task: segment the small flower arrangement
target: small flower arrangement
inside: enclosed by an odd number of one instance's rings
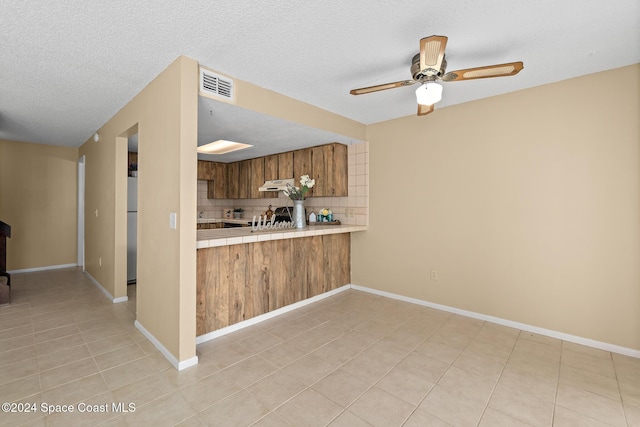
[[[287,183],[287,188],[283,190],[284,194],[292,200],[305,200],[305,196],[308,191],[315,185],[315,180],[310,178],[309,175],[302,175],[300,181],[301,187],[295,187]]]

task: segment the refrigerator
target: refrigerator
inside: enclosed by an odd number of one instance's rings
[[[138,194],[137,177],[128,177],[127,202],[127,283],[132,284],[136,283],[137,262],[137,210]]]

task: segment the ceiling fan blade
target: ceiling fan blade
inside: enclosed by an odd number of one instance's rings
[[[520,72],[524,68],[522,61],[515,62],[467,69],[453,71],[446,73],[442,78],[443,81],[457,81],[506,76],[511,76]]]
[[[426,115],[434,111],[434,105],[426,105],[418,104],[418,110],[417,115],[420,116]]]
[[[400,87],[412,85],[417,82],[413,80],[406,80],[390,83],[355,89],[351,90],[349,94],[355,95],[359,95],[384,90]]]
[[[434,36],[427,37],[420,40],[420,69],[423,73],[426,70],[433,70],[433,75],[436,75],[440,71],[448,38],[445,36],[438,36],[434,35]]]

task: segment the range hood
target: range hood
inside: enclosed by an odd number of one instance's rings
[[[286,189],[288,185],[294,186],[294,179],[293,178],[289,179],[267,180],[260,188],[259,186],[259,191],[263,192],[264,191],[280,191]]]

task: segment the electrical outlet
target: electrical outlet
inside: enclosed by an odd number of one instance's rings
[[[348,218],[353,218],[354,216],[354,208],[346,208],[345,211],[345,216]]]
[[[430,274],[430,279],[435,281],[438,280],[438,272],[436,270],[432,270]]]

